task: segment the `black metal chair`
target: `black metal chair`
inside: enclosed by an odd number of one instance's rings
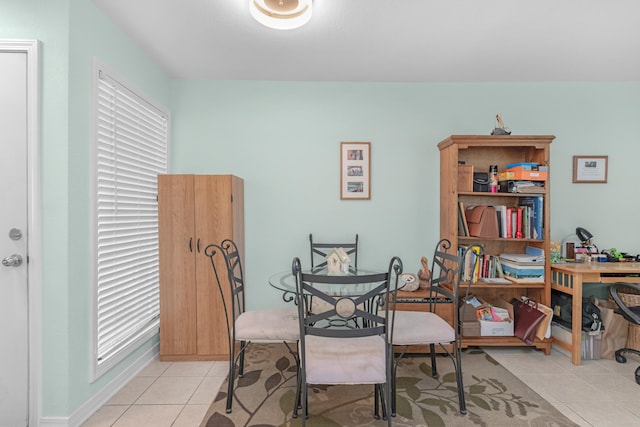
[[[342,247],[352,262],[350,268],[357,270],[358,233],[353,242],[333,243],[319,243],[313,240],[313,235],[309,234],[310,247],[311,255],[310,259],[312,268],[317,269],[328,268],[326,258],[332,249]],[[313,312],[317,313],[325,310],[329,310],[331,306],[323,303],[323,301],[317,298],[310,297],[310,304],[309,309]],[[327,322],[327,326],[340,326],[359,327],[355,322],[346,322],[340,318],[334,318],[331,322]]]
[[[630,306],[623,301],[621,295],[625,290],[635,294],[640,294],[640,284],[634,283],[617,283],[609,286],[609,291],[612,298],[619,307],[614,311],[620,314],[628,321],[635,325],[640,325],[640,306]],[[624,353],[631,353],[640,356],[640,350],[632,348],[624,348],[616,350],[615,354],[615,358],[618,363],[626,363],[627,359],[624,355]],[[640,365],[635,371],[635,379],[638,384],[640,384]]]
[[[397,288],[398,275],[402,274],[402,263],[398,257],[392,257],[386,272],[373,274],[355,273],[345,275],[303,274],[299,258],[293,258],[292,271],[296,279],[296,299],[298,306],[300,334],[299,349],[300,366],[298,378],[298,395],[295,400],[301,403],[303,416],[302,421],[303,427],[308,414],[308,385],[340,385],[373,384],[375,388],[374,416],[379,417],[379,401],[382,402],[382,414],[387,420],[387,424],[391,427],[391,419],[386,408],[390,399],[393,355],[391,346],[384,336],[393,336],[392,322],[386,321],[390,318],[390,296]],[[304,307],[308,302],[308,296],[321,299],[332,309],[319,313],[312,313]],[[356,321],[360,328],[325,327],[336,316],[348,321]],[[380,310],[369,311],[361,308],[370,300],[375,301],[374,306]],[[336,295],[336,287],[342,289],[346,295],[342,296]],[[298,414],[295,406],[294,417]]]
[[[351,266],[357,270],[358,260],[357,256],[358,252],[358,234],[355,235],[355,242],[322,243],[314,242],[312,234],[309,234],[311,257],[311,267],[319,267],[317,268],[325,267],[327,263],[325,258],[330,252],[334,248],[342,247],[352,260]]]
[[[466,414],[466,405],[463,386],[461,355],[461,341],[459,315],[459,303],[461,282],[466,260],[470,262],[477,262],[483,251],[480,246],[469,246],[460,254],[456,253],[456,249],[451,250],[451,241],[442,238],[438,243],[435,249],[432,262],[429,292],[429,297],[425,311],[397,311],[394,319],[392,343],[402,349],[395,359],[393,367],[392,400],[391,411],[394,417],[396,413],[396,375],[398,364],[404,355],[409,345],[429,345],[432,371],[432,376],[437,379],[436,352],[436,345],[440,346],[453,363],[455,371],[460,414]],[[436,312],[436,307],[444,304],[452,304],[453,310],[453,326]],[[462,296],[468,295],[470,287],[469,282]],[[452,353],[448,350],[447,345],[453,347]]]
[[[271,309],[246,311],[244,294],[245,286],[241,259],[237,246],[232,240],[227,239],[222,241],[220,245],[211,244],[206,247],[204,253],[210,259],[218,289],[220,293],[224,307],[226,319],[230,357],[229,362],[228,383],[226,413],[232,412],[233,392],[236,370],[236,362],[238,366],[238,377],[242,377],[244,373],[244,357],[245,351],[251,342],[283,342],[298,364],[298,356],[288,344],[298,342],[299,336],[298,313],[296,308]],[[240,343],[236,354],[236,343]],[[227,286],[228,292],[223,291]]]

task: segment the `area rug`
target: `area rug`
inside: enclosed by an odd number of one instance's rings
[[[465,349],[462,355],[467,412],[464,416],[459,413],[455,378],[451,361],[444,357],[437,357],[439,378],[431,378],[430,358],[425,356],[405,356],[398,367],[397,416],[393,418],[393,426],[510,426],[577,426],[575,424],[480,349]],[[253,344],[246,355],[244,376],[238,380],[234,394],[233,411],[228,415],[225,410],[227,382],[225,381],[202,422],[200,427],[238,427],[242,426],[267,427],[292,427],[301,425],[301,418],[292,418],[296,381],[296,366],[293,357],[282,344]],[[386,421],[373,419],[373,386],[312,386],[309,391],[309,416],[305,425],[311,427],[386,426]]]

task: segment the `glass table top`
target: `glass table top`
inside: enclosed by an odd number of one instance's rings
[[[345,283],[346,284],[334,283],[330,284],[324,283],[317,283],[317,286],[322,286],[322,291],[330,295],[337,296],[356,296],[366,294],[380,284],[380,280],[374,282],[353,284]],[[296,280],[291,270],[277,272],[269,278],[269,282],[272,287],[285,292],[296,293]],[[349,273],[345,275],[331,275],[338,277],[373,275],[386,273],[386,271],[376,270],[364,268],[359,268],[358,270],[350,269]],[[303,274],[324,275],[329,275],[326,268],[319,269],[303,269]]]

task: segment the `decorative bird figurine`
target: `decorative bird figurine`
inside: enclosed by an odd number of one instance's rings
[[[502,119],[500,113],[496,114],[496,126],[492,132],[490,133],[493,135],[507,135],[511,134],[511,131],[507,128],[505,127]]]
[[[428,266],[428,262],[427,258],[423,256],[421,259],[422,269],[418,271],[419,287],[422,288],[428,288],[430,284],[430,280],[431,276]]]

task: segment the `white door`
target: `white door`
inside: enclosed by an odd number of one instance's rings
[[[0,258],[1,262],[0,267],[0,426],[15,427],[28,425],[29,413],[29,341],[27,243],[28,223],[27,212],[27,169],[28,165],[27,150],[27,54],[23,52],[8,52],[0,50]]]

